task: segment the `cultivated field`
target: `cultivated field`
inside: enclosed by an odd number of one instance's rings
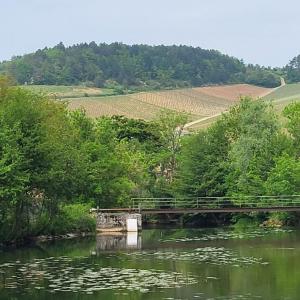
[[[102,116],[123,115],[132,118],[138,118],[147,120],[151,120],[156,118],[162,110],[185,112],[190,114],[190,121],[199,120],[188,125],[188,129],[195,130],[208,126],[213,122],[224,112],[239,101],[241,96],[250,96],[255,99],[266,96],[265,99],[269,99],[273,94],[277,102],[283,94],[286,98],[298,93],[300,97],[300,86],[284,87],[276,90],[270,89],[245,84],[205,87],[148,92],[144,92],[115,96],[112,89],[103,89],[78,86],[67,86],[29,85],[23,87],[33,91],[37,91],[51,96],[57,100],[63,99],[68,102],[68,106],[72,110],[80,108],[84,108],[88,116],[96,118]],[[270,94],[270,96],[265,95]]]
[[[300,83],[296,83],[298,84],[288,84],[279,88],[269,91],[267,91],[267,95],[265,95],[262,99],[267,101],[271,101],[273,103],[275,110],[279,113],[281,113],[285,106],[294,101],[300,101]],[[220,114],[217,114],[213,116],[208,118],[204,118],[199,122],[192,124],[188,128],[189,130],[193,130],[194,131],[208,127],[220,117]]]
[[[157,106],[142,102],[128,96],[122,96],[99,97],[80,99],[74,99],[70,100],[69,104],[69,108],[72,110],[80,108],[84,108],[87,114],[91,117],[109,116],[116,115],[123,115],[132,118],[151,120],[158,116],[162,108]]]
[[[98,97],[68,98],[70,109],[76,109],[80,107],[84,108],[89,116],[94,117],[98,117],[104,115],[112,115],[116,114],[134,118],[140,118],[148,120],[155,118],[161,110],[165,109],[170,110],[189,113],[191,116],[191,120],[206,118],[219,114],[227,110],[233,105],[238,102],[241,96],[251,96],[255,98],[262,97],[273,90],[244,84],[233,85],[213,87],[194,88],[154,92],[144,92],[126,95],[103,97]]]
[[[263,97],[273,91],[271,90],[273,89],[259,87],[257,86],[245,84],[237,84],[235,85],[230,85],[222,86],[210,87],[194,88],[194,90],[200,90],[201,92],[206,93],[211,96],[217,97],[231,101],[238,99],[242,96],[249,96],[253,98]]]

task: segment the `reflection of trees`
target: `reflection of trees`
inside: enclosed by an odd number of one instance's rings
[[[141,236],[136,233],[136,238],[134,235],[133,237],[133,241],[129,240],[131,239],[130,233],[125,234],[119,233],[114,233],[116,234],[111,234],[97,235],[96,240],[96,248],[97,254],[99,254],[103,251],[129,249],[140,249],[141,247],[142,240]],[[135,234],[134,232],[133,235]]]

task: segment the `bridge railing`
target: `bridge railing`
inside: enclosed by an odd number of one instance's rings
[[[296,207],[300,206],[300,195],[287,195],[283,196],[254,196],[232,197],[206,197],[184,198],[132,198],[132,208],[135,209],[211,209],[234,208],[259,208]]]

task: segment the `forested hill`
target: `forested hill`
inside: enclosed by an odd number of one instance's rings
[[[15,78],[19,84],[45,84],[68,85],[85,84],[90,86],[105,87],[134,87],[139,89],[146,88],[156,89],[170,87],[197,86],[212,84],[239,83],[249,83],[267,87],[273,87],[280,84],[280,78],[270,70],[257,66],[246,66],[241,60],[222,54],[215,50],[207,50],[186,46],[170,46],[126,45],[121,43],[103,44],[98,45],[94,42],[66,47],[61,43],[52,48],[45,48],[34,53],[14,58],[10,61],[0,63],[0,72],[9,74]]]
[[[294,57],[290,62],[285,68],[285,70],[287,82],[291,83],[295,83],[300,82],[300,55]]]

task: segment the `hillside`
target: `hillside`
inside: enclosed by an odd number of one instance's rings
[[[288,104],[293,101],[300,101],[300,83],[295,84],[288,84],[282,87],[275,89],[264,88],[246,84],[240,84],[209,87],[189,88],[172,90],[148,92],[144,92],[122,95],[113,95],[114,89],[96,88],[92,88],[80,86],[60,86],[34,85],[22,86],[30,90],[48,94],[56,99],[61,99],[67,101],[70,109],[84,108],[89,116],[94,117],[118,115],[123,115],[132,118],[150,120],[155,119],[162,109],[184,112],[190,113],[190,122],[198,121],[188,125],[189,130],[196,130],[207,127],[216,120],[217,120],[221,113],[226,111],[233,105],[239,101],[240,96],[250,96],[254,98],[260,97],[268,101],[273,101],[276,110],[281,111]]]
[[[272,89],[267,90],[265,95],[262,93],[260,96],[263,100],[270,101],[273,103],[275,109],[279,114],[283,110],[285,106],[294,101],[300,101],[300,83],[293,84],[289,84],[272,90]],[[210,125],[217,120],[220,116],[220,114],[217,114],[210,117],[203,118],[200,122],[192,122],[188,125],[189,130],[196,130],[208,127]]]
[[[265,97],[263,99],[276,101],[281,101],[293,99],[300,99],[300,83],[295,83],[293,84],[288,84],[284,86],[279,89],[276,89],[271,93]]]
[[[238,102],[241,96],[251,96],[255,98],[263,96],[273,90],[244,84],[237,85],[232,85],[213,87],[194,88],[155,92],[145,92],[119,96],[99,97],[69,98],[69,107],[72,109],[83,107],[89,116],[96,117],[104,115],[124,115],[131,118],[140,118],[148,120],[155,118],[162,109],[173,110],[173,111],[186,112],[191,114],[191,119],[197,119],[209,117],[223,112],[233,105]]]
[[[186,46],[170,46],[126,45],[121,43],[105,44],[98,44],[92,42],[66,47],[61,43],[52,48],[44,48],[33,53],[18,57],[14,57],[11,61],[0,63],[0,73],[9,74],[20,84],[55,85],[81,85],[111,88],[119,91],[132,89],[136,91],[209,85],[236,83],[246,83],[269,87],[274,87],[280,85],[280,77],[270,69],[258,66],[246,65],[239,59],[222,54],[218,51]]]
[[[276,109],[276,110],[281,111],[285,106],[294,101],[300,101],[300,83],[295,83],[293,84],[288,84],[278,89],[276,89],[271,93],[265,97],[264,98],[265,100],[269,100],[273,102]]]

